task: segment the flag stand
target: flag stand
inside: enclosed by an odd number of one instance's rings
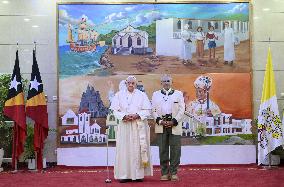
[[[38,171],[37,166],[37,154],[35,150],[35,169],[28,170],[31,172],[37,172]]]
[[[17,159],[15,159],[15,169],[12,171],[10,172],[14,174],[18,173],[18,169],[17,171],[18,167],[17,164],[18,166]]]
[[[271,163],[272,159],[271,158],[271,153],[269,153],[268,156],[268,160],[269,164],[268,162],[269,165],[268,166],[264,166],[262,167],[266,170],[269,170],[278,169],[278,166],[272,166]]]

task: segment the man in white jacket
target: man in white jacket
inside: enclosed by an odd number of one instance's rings
[[[172,85],[172,80],[171,76],[167,75],[163,75],[161,78],[162,89],[157,91],[153,93],[152,102],[152,106],[153,116],[156,122],[155,129],[155,133],[157,133],[157,138],[159,146],[159,150],[161,170],[161,176],[160,180],[164,181],[168,180],[177,181],[178,179],[177,173],[178,167],[180,163],[181,149],[182,119],[184,115],[185,105],[183,95],[181,91],[175,90],[171,87]],[[169,154],[169,147],[170,149],[170,157]]]
[[[120,120],[116,134],[116,153],[114,169],[114,178],[119,180],[123,183],[133,181],[142,182],[145,175],[153,175],[153,170],[151,162],[150,151],[150,129],[147,122],[147,117],[149,117],[151,112],[151,105],[149,100],[146,94],[136,89],[137,82],[135,76],[129,76],[126,80],[127,89],[123,89],[116,93],[112,100],[110,109],[112,109],[116,118]]]

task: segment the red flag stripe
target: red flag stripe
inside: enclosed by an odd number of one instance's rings
[[[35,123],[41,124],[44,128],[48,128],[48,118],[47,109],[47,105],[40,105],[36,106],[27,106],[26,109],[26,115],[35,121]]]
[[[21,128],[26,129],[26,121],[25,110],[25,106],[23,105],[15,105],[13,106],[5,106],[3,110],[5,115],[15,121],[15,123],[21,127]]]

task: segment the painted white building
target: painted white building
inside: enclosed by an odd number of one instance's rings
[[[181,32],[185,24],[189,24],[189,30],[194,34],[199,26],[201,26],[205,35],[207,33],[210,26],[214,26],[214,27],[219,39],[216,42],[217,47],[223,46],[224,40],[222,34],[223,29],[224,31],[224,21],[216,20],[206,20],[188,19],[168,18],[170,19],[156,20],[156,55],[173,56],[181,57],[182,47]],[[230,27],[232,27],[234,31],[235,37],[235,44],[239,44],[241,42],[249,39],[249,21],[229,21]],[[192,44],[191,48],[192,53],[196,52],[196,47],[194,44],[195,38],[192,38]],[[208,39],[205,43],[204,48],[208,50]]]
[[[189,116],[185,115],[182,128],[183,130],[183,136],[194,136],[198,135],[198,132],[199,128],[205,128],[205,136],[220,136],[227,135],[248,134],[252,134],[251,129],[251,124],[252,120],[250,119],[232,119],[232,114],[228,114],[222,113],[217,116],[213,117],[199,116]]]
[[[78,125],[78,118],[76,114],[70,109],[65,113],[66,114],[61,117],[62,121],[62,126]]]
[[[148,45],[148,34],[146,31],[138,30],[140,29],[136,29],[132,26],[130,25],[120,31],[117,34],[116,33],[112,39],[112,50],[113,54],[120,54],[124,55],[135,54],[143,54],[147,53]]]
[[[67,124],[63,122],[66,121],[66,117],[71,118],[73,117],[73,119],[69,119],[70,121],[74,121],[74,124],[66,128],[64,133],[61,136],[61,143],[76,143],[80,144],[97,143],[105,143],[106,141],[106,136],[105,134],[101,134],[101,127],[97,124],[96,120],[93,124],[91,124],[90,119],[91,114],[85,113],[85,112],[78,114],[78,117],[72,110],[68,110],[66,114],[62,117],[62,124]]]

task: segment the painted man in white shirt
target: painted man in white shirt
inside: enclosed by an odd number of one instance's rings
[[[224,64],[226,64],[230,63],[230,65],[233,65],[233,61],[235,60],[235,56],[234,41],[234,31],[233,29],[229,27],[229,23],[227,20],[225,23],[225,28],[223,32],[224,38]]]
[[[169,180],[176,181],[178,180],[177,170],[180,163],[181,149],[182,121],[185,109],[185,105],[183,95],[181,91],[176,90],[172,89],[172,78],[168,75],[163,75],[161,78],[162,89],[157,91],[153,93],[152,102],[152,106],[153,116],[156,122],[155,129],[155,133],[157,133],[157,138],[159,146],[159,150],[161,171],[161,176],[160,180],[165,181]],[[170,157],[169,154],[169,147],[170,149]]]
[[[112,101],[110,109],[114,110],[114,114],[117,119],[121,120],[121,122],[118,126],[116,137],[116,153],[114,169],[114,178],[119,180],[123,183],[133,181],[141,182],[144,178],[144,176],[153,175],[153,170],[151,162],[150,151],[150,129],[147,122],[147,119],[150,115],[151,109],[151,105],[149,100],[146,94],[136,89],[137,82],[135,76],[130,76],[126,79],[127,89],[125,90],[123,89],[116,93]]]

